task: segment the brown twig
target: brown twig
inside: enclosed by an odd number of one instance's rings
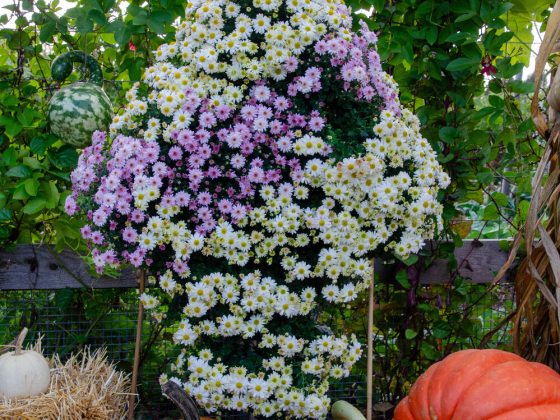
[[[128,415],[128,420],[134,420],[134,413],[136,404],[138,376],[139,370],[139,365],[141,341],[142,332],[143,314],[144,307],[141,300],[139,300],[139,306],[137,322],[136,340],[135,347],[133,368],[129,400]],[[145,274],[142,269],[139,273],[139,290],[141,295],[144,291],[144,278]]]
[[[374,275],[375,271],[374,270],[375,264],[372,258],[371,263],[372,271],[369,288],[368,309],[368,320],[367,343],[367,412],[366,414],[367,420],[371,420],[373,413],[373,318],[375,302],[374,286],[375,284]]]

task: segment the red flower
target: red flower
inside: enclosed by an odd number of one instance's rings
[[[133,40],[129,40],[128,46],[130,51],[136,51],[136,49],[137,49],[135,45],[132,41]]]
[[[491,75],[495,74],[497,70],[496,69],[492,64],[492,59],[488,56],[487,56],[483,58],[481,62],[482,66],[481,74],[486,75]]]

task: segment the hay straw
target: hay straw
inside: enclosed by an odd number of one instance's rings
[[[532,196],[525,224],[520,229],[513,243],[508,260],[495,276],[494,282],[499,281],[511,267],[520,248],[525,245],[526,254],[518,266],[515,279],[516,308],[512,330],[514,351],[526,359],[543,363],[560,372],[560,205],[558,198],[560,191],[560,111],[550,108],[552,118],[548,122],[540,107],[541,101],[539,96],[544,69],[552,53],[559,52],[560,30],[560,0],[557,0],[549,18],[544,38],[536,58],[534,92],[531,107],[532,118],[541,137],[547,142],[532,181]],[[549,94],[557,93],[549,89]]]
[[[115,366],[106,360],[106,349],[100,349],[93,352],[88,347],[80,353],[71,357],[64,365],[56,355],[50,362],[51,368],[51,382],[48,392],[39,396],[10,401],[0,399],[0,420],[16,419],[39,420],[55,420],[72,419],[105,420],[124,419],[126,416],[128,393],[130,382],[129,376],[115,370]]]

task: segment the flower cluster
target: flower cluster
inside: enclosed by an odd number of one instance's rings
[[[196,356],[183,350],[172,366],[175,372],[188,373],[189,379],[184,388],[208,411],[214,411],[217,406],[227,409],[244,410],[251,409],[264,416],[268,417],[282,410],[300,418],[325,417],[328,404],[323,395],[328,385],[326,378],[339,378],[348,375],[352,366],[361,356],[360,344],[354,338],[322,335],[308,342],[291,334],[274,334],[268,327],[276,314],[289,318],[309,314],[315,303],[316,291],[311,287],[304,288],[300,293],[291,292],[287,286],[277,284],[271,277],[263,277],[259,271],[237,277],[217,272],[205,276],[199,281],[187,284],[186,291],[189,303],[184,307],[184,314],[190,319],[182,321],[174,335],[175,342],[187,347],[192,346],[201,336],[242,337],[245,341],[259,337],[258,348],[274,356],[262,358],[262,369],[258,373],[250,372],[242,366],[227,366],[214,357],[210,349],[202,349]],[[205,317],[210,310],[218,305],[226,306],[232,311],[216,318]],[[310,376],[309,385],[298,388],[294,386],[296,371]],[[170,278],[172,273],[165,273]]]
[[[449,182],[427,141],[422,136],[417,118],[399,105],[395,82],[383,71],[375,48],[376,36],[363,24],[360,33],[352,33],[348,8],[335,0],[257,0],[244,4],[223,0],[190,1],[184,22],[178,27],[176,42],[162,46],[156,53],[158,62],[144,74],[149,94],[144,97],[138,84],[127,93],[128,105],[115,118],[108,134],[96,132],[91,146],[85,149],[72,176],[74,190],[66,202],[67,213],[85,212],[89,220],[81,234],[92,243],[94,261],[100,273],[108,265],[127,263],[147,269],[162,292],[151,289],[140,298],[157,320],[174,323],[174,342],[183,349],[172,367],[172,376],[209,412],[220,409],[247,410],[268,417],[280,412],[295,418],[322,418],[326,416],[328,381],[346,376],[362,352],[355,338],[328,334],[315,324],[320,305],[351,302],[365,289],[372,274],[369,260],[375,252],[391,252],[404,257],[418,250],[441,224],[437,192]]]

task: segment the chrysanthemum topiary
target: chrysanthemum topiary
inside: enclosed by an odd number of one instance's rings
[[[140,298],[158,320],[174,321],[174,342],[183,349],[172,367],[172,377],[208,411],[227,409],[249,411],[268,417],[278,413],[298,418],[326,417],[328,381],[346,376],[362,353],[357,338],[325,334],[314,323],[321,305],[350,302],[367,286],[371,271],[369,259],[376,252],[390,252],[404,257],[416,251],[441,223],[437,192],[449,182],[427,141],[420,135],[418,119],[399,105],[395,82],[383,71],[375,48],[376,36],[364,24],[358,33],[352,33],[350,11],[340,2],[332,0],[255,0],[251,1],[193,0],[187,4],[186,17],[177,29],[176,41],[158,48],[155,65],[145,71],[144,83],[127,92],[128,106],[114,118],[109,135],[97,132],[72,175],[75,190],[65,203],[68,213],[87,212],[90,222],[81,232],[92,244],[94,261],[101,272],[106,265],[126,263],[145,268],[162,290],[151,289]]]

